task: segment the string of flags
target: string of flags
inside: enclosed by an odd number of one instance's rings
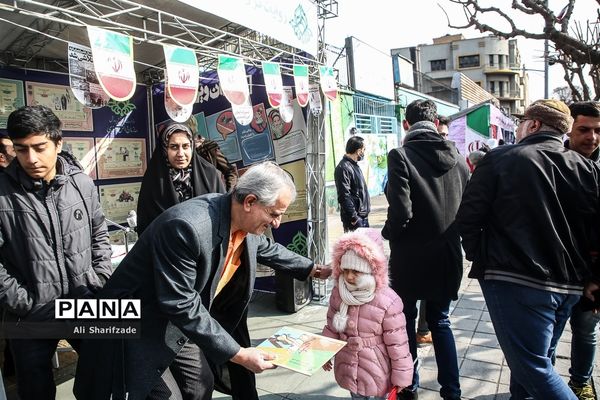
[[[88,26],[87,30],[90,43],[90,47],[68,42],[68,52],[70,79],[70,85],[77,100],[88,107],[98,108],[107,104],[109,100],[124,101],[129,99],[134,95],[136,84],[132,37],[119,33],[95,27]],[[193,106],[198,95],[199,78],[200,74],[196,54],[193,50],[183,47],[163,44],[166,69],[164,98],[166,111],[172,119],[179,122],[186,122],[191,115]],[[228,55],[219,55],[217,72],[223,94],[232,106],[232,112],[237,121],[243,125],[251,124],[253,111],[244,62],[242,58]],[[280,63],[263,61],[261,65],[269,104],[273,107],[279,109],[282,119],[287,123],[293,119],[293,94],[292,87],[283,85]],[[322,109],[319,85],[310,83],[308,65],[293,65],[294,87],[298,104],[302,107],[309,105],[313,114],[319,114]],[[326,98],[331,101],[337,98],[338,87],[332,67],[319,66],[320,88]]]

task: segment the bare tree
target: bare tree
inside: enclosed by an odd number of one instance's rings
[[[554,95],[560,100],[568,104],[570,104],[574,102],[573,94],[569,86],[563,86],[559,87],[556,87],[553,91]],[[578,86],[576,86],[577,89],[580,93],[582,89]]]
[[[557,15],[552,11],[544,0],[512,0],[511,8],[516,12],[538,17],[543,20],[542,30],[538,32],[531,31],[530,25],[524,28],[517,26],[509,14],[504,10],[497,7],[483,7],[480,0],[447,0],[450,2],[462,6],[466,21],[463,25],[455,25],[451,23],[447,13],[449,27],[459,29],[474,28],[482,32],[488,32],[500,37],[509,38],[521,37],[542,40],[548,39],[558,55],[550,60],[561,65],[564,71],[564,78],[571,92],[574,101],[589,100],[600,100],[600,9],[596,8],[594,16],[584,24],[578,21],[571,21],[576,0],[569,0],[565,7]],[[494,21],[494,26],[481,22],[485,19]],[[591,79],[591,89],[586,79],[586,73]],[[600,0],[587,0],[600,5]],[[505,23],[508,29],[497,28]]]

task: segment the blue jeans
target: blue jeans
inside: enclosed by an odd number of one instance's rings
[[[437,380],[441,386],[440,396],[445,399],[460,399],[461,393],[459,381],[459,373],[457,355],[455,343],[452,331],[450,325],[449,315],[450,298],[446,301],[441,302],[426,300],[426,319],[432,338],[438,372]],[[407,332],[410,350],[413,360],[417,360],[417,350],[415,324],[418,311],[416,304],[418,300],[403,299],[404,305],[404,312],[407,323]],[[416,391],[419,385],[419,374],[415,364],[412,384],[408,389],[412,391]]]
[[[570,321],[572,330],[571,353],[571,367],[569,371],[571,381],[579,386],[588,383],[592,375],[594,364],[597,340],[597,335],[598,323],[600,320],[600,313],[595,314],[591,311],[582,311],[579,306],[574,306]]]
[[[513,283],[494,280],[479,280],[498,340],[511,372],[510,383],[511,398],[515,400],[530,399],[559,400],[577,400],[576,396],[553,368],[551,358],[573,307],[581,296],[556,293],[532,288]]]

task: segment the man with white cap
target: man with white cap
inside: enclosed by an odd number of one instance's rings
[[[599,280],[591,275],[592,254],[597,251],[599,227],[599,168],[576,153],[565,149],[562,142],[563,134],[570,131],[573,120],[566,104],[555,100],[538,100],[528,107],[518,126],[516,134],[518,144],[500,147],[487,154],[478,165],[466,189],[456,218],[467,259],[473,261],[470,277],[479,280],[497,337],[511,371],[510,390],[513,399],[576,399],[575,395],[554,369],[551,358],[572,308],[580,300],[586,282]]]

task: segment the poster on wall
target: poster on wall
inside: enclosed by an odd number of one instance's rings
[[[260,103],[253,107],[254,112],[254,116],[249,126],[243,126],[237,123],[237,132],[239,139],[243,164],[246,166],[259,162],[267,160],[272,160],[274,157],[274,153],[270,130],[269,129],[264,104]]]
[[[207,128],[208,138],[217,142],[221,150],[230,162],[235,162],[242,159],[239,146],[239,141],[237,133],[235,120],[231,108],[208,116],[205,118]]]
[[[94,108],[100,108],[108,104],[109,97],[102,88],[97,77],[94,67],[92,52],[91,48],[70,42],[68,44],[68,57],[70,86],[76,99],[81,103],[87,107]]]
[[[92,110],[76,100],[70,86],[48,84],[44,83],[26,81],[27,99],[27,105],[43,105],[51,109],[61,121],[63,131],[93,131],[93,123]]]
[[[84,172],[93,179],[97,179],[96,168],[96,163],[94,139],[92,138],[63,137],[63,149],[74,155],[84,168]]]
[[[307,139],[306,130],[306,125],[303,114],[298,104],[294,104],[294,116],[293,120],[289,122],[285,122],[280,115],[280,110],[275,108],[271,108],[267,110],[267,118],[271,133],[277,163],[280,164],[306,158],[306,143]]]
[[[128,215],[131,210],[137,210],[137,204],[141,185],[141,181],[133,183],[106,185],[99,186],[100,196],[100,202],[105,215],[111,221],[121,224],[126,224]]]
[[[0,78],[0,129],[6,129],[7,120],[10,113],[20,107],[24,106],[25,102],[23,86],[23,82],[19,80],[16,80]]]
[[[126,139],[119,139],[103,138],[96,141],[96,148],[98,168],[98,175],[99,179],[134,177],[142,177],[146,169],[146,143],[145,139],[136,138]]]
[[[362,135],[367,152],[364,160],[359,163],[366,181],[367,187],[370,195],[373,196],[383,193],[384,189],[384,180],[387,173],[387,160],[388,148],[388,136],[394,135],[386,135],[366,134]]]
[[[306,174],[305,160],[299,160],[291,163],[280,165],[290,176],[294,182],[296,188],[297,194],[296,200],[289,206],[282,218],[281,222],[282,224],[288,222],[307,219],[307,212],[308,208],[307,199]]]

